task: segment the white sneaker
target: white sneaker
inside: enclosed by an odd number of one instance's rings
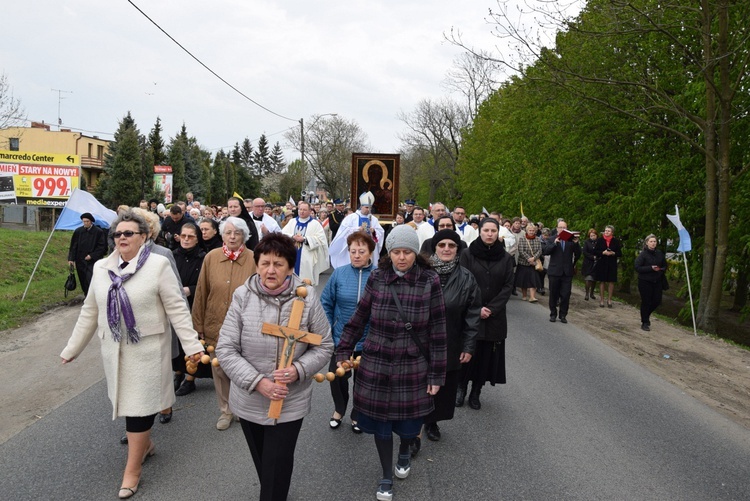
[[[229,428],[232,422],[233,418],[233,414],[226,414],[222,413],[222,414],[218,420],[216,426],[217,430],[221,430],[221,431],[225,430]]]
[[[376,499],[379,501],[392,501],[393,495],[392,487],[393,483],[391,480],[382,479],[380,482],[379,488],[376,494]]]
[[[409,460],[405,466],[402,466],[398,464],[396,464],[395,469],[395,474],[397,478],[401,479],[405,479],[409,476],[411,466],[410,459]]]

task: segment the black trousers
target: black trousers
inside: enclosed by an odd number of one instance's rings
[[[293,471],[295,449],[303,419],[270,426],[255,424],[240,418],[240,423],[251,453],[261,486],[259,501],[285,501],[288,495]]]
[[[84,259],[78,260],[77,258],[76,263],[76,270],[81,288],[85,295],[87,295],[92,277],[93,273],[93,261],[87,261]]]
[[[549,287],[550,294],[549,297],[549,301],[550,317],[556,317],[558,313],[557,305],[558,301],[560,302],[559,313],[560,318],[566,317],[568,312],[572,288],[572,276],[552,276],[548,275]]]
[[[638,283],[638,287],[641,298],[641,323],[650,324],[650,316],[661,303],[662,301],[662,287],[661,282],[651,282],[639,279]]]
[[[126,432],[134,432],[138,433],[147,431],[151,429],[155,420],[156,414],[146,416],[126,417]]]
[[[356,371],[352,370],[347,372],[343,377],[336,377],[330,384],[330,389],[334,404],[336,413],[342,416],[345,416],[349,400],[349,379],[353,376],[356,385]],[[337,368],[336,356],[334,352],[329,365],[329,371],[335,372]],[[350,419],[357,422],[357,412],[352,408]],[[358,356],[361,352],[354,352],[354,357]]]

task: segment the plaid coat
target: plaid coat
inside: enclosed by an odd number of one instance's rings
[[[427,384],[441,386],[445,383],[446,361],[446,327],[444,302],[439,277],[435,272],[416,265],[401,278],[389,267],[375,269],[368,279],[363,296],[353,316],[344,328],[336,353],[336,361],[347,361],[369,322],[369,330],[365,343],[354,389],[354,409],[379,421],[394,421],[424,417],[433,410],[433,399],[427,392]],[[391,284],[395,288],[408,321],[413,325],[413,330],[429,353],[430,364],[422,355],[412,337],[406,330],[389,288]]]

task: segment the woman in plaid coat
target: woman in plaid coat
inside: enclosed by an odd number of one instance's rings
[[[348,360],[369,321],[369,332],[364,344],[354,392],[354,407],[359,414],[358,426],[365,432],[373,434],[383,470],[383,476],[377,494],[377,500],[386,501],[392,500],[393,470],[393,432],[400,436],[399,458],[394,472],[398,478],[406,478],[410,471],[410,446],[419,433],[425,416],[433,410],[433,397],[444,383],[446,368],[446,330],[444,302],[439,277],[418,254],[419,243],[416,231],[408,225],[394,227],[385,242],[388,253],[369,277],[361,300],[354,315],[345,327],[335,356],[339,363]],[[406,328],[407,323],[411,325],[411,334]]]

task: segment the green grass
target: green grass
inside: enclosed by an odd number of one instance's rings
[[[0,229],[0,247],[5,253],[0,265],[0,331],[17,327],[35,319],[37,315],[53,307],[70,302],[82,293],[80,286],[65,298],[64,293],[64,284],[68,274],[67,254],[72,231],[55,231],[35,274],[24,301],[21,301],[27,283],[46,241],[49,237],[49,233],[18,230]]]

